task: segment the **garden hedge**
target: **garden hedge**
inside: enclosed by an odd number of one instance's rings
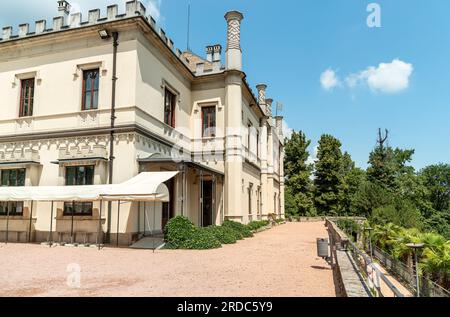
[[[164,236],[166,244],[166,248],[175,249],[194,249],[198,250],[218,248],[221,247],[221,243],[211,231],[201,228],[196,227],[187,217],[177,216],[169,221],[164,230]]]
[[[220,226],[210,226],[204,229],[209,232],[213,235],[223,244],[233,244],[237,242],[238,238],[234,230],[228,227]]]
[[[256,221],[250,222],[247,226],[250,230],[255,231],[259,230],[260,229],[269,225],[270,223],[269,221],[265,220],[261,221]]]
[[[253,233],[252,232],[247,226],[240,223],[228,220],[225,220],[222,226],[230,228],[235,231],[237,235],[241,236],[242,238],[246,238],[253,237]]]

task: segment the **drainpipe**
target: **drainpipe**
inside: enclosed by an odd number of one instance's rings
[[[115,121],[116,117],[115,113],[116,99],[117,67],[117,51],[119,44],[118,42],[119,34],[118,32],[112,32],[113,42],[113,64],[112,85],[111,108],[111,116],[110,137],[110,141],[109,172],[109,184],[113,184],[113,178],[114,154],[114,137]],[[108,203],[108,222],[107,237],[109,243],[111,240],[111,223],[112,207],[112,203],[110,200]]]

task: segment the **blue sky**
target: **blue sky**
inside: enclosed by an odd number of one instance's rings
[[[366,167],[369,152],[374,147],[378,128],[390,129],[390,145],[416,149],[413,164],[417,169],[438,162],[450,163],[450,18],[450,2],[443,0],[344,0],[174,0],[144,0],[168,34],[180,49],[186,48],[187,3],[191,2],[191,50],[203,55],[205,45],[219,43],[225,45],[226,38],[225,11],[238,10],[246,15],[242,25],[242,43],[245,71],[253,88],[259,82],[268,83],[268,96],[284,104],[284,117],[291,128],[304,131],[315,145],[321,134],[328,133],[337,137],[359,166]],[[50,19],[56,12],[56,0],[16,0],[12,3],[0,2],[0,25],[16,25],[44,18]],[[377,2],[381,8],[381,28],[368,28],[366,21],[368,15],[367,4]],[[126,1],[78,0],[70,2],[85,12],[95,7],[106,8],[107,4]],[[356,85],[348,85],[349,78],[357,78]]]

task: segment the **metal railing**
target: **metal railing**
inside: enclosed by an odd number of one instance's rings
[[[415,272],[414,268],[409,267],[404,263],[385,252],[379,248],[375,246],[373,249],[373,256],[382,264],[384,268],[403,281],[406,287],[415,294],[417,293],[416,284]],[[450,292],[441,286],[429,279],[424,276],[420,277],[420,291],[421,297],[450,297]]]
[[[373,291],[372,295],[379,297],[392,297],[392,295],[395,297],[405,297],[405,295],[388,279],[384,273],[380,271],[371,258],[364,252],[359,249],[356,244],[349,240],[347,243],[347,249],[350,253],[354,261],[358,267],[369,289]]]

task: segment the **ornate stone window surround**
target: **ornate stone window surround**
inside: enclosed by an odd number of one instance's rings
[[[174,94],[177,98],[177,103],[176,103],[179,109],[181,106],[181,95],[179,91],[165,79],[163,77],[161,86],[163,99],[164,99],[165,91],[165,89],[167,89]]]
[[[38,86],[41,84],[42,80],[39,75],[39,71],[35,70],[37,71],[31,71],[15,74],[11,84],[13,89],[18,88],[16,92],[16,107],[15,112],[17,116],[16,121],[16,122],[21,123],[25,121],[29,122],[32,117],[19,117],[20,102],[21,98],[20,99],[21,89],[21,81],[23,80],[30,79],[34,78],[36,83],[35,88],[34,95],[36,95],[36,86]]]
[[[95,62],[91,62],[79,64],[76,65],[73,75],[73,80],[78,82],[79,88],[79,92],[76,97],[77,99],[77,104],[81,112],[82,106],[82,96],[83,86],[82,88],[83,82],[83,71],[95,69],[99,68],[99,73],[100,79],[107,76],[107,70],[105,65],[105,61],[99,61]],[[82,113],[90,113],[94,115],[97,114],[101,107],[99,103],[98,109],[88,110],[83,110]],[[99,97],[101,93],[101,80],[99,86]]]
[[[196,119],[198,120],[200,127],[200,138],[203,140],[213,140],[217,138],[217,132],[220,132],[216,129],[218,128],[217,122],[219,109],[223,109],[222,108],[219,103],[221,101],[217,100],[210,100],[212,101],[207,101],[196,103],[196,105],[194,109],[194,113],[196,114]],[[216,127],[215,126],[216,131],[215,136],[207,137],[209,136],[203,136],[202,133],[202,128],[203,130],[202,123],[202,108],[206,108],[204,107],[215,107],[216,115],[216,123],[215,121]]]

